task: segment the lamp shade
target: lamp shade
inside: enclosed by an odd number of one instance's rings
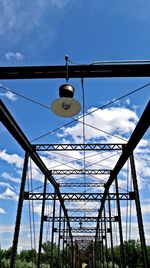
[[[54,113],[59,116],[64,117],[70,117],[74,116],[80,112],[81,108],[80,103],[76,100],[72,98],[64,97],[60,97],[62,98],[57,99],[52,103],[51,108]]]
[[[74,96],[75,89],[69,84],[68,83],[61,85],[59,88],[59,94],[60,98],[59,98],[54,101],[53,102],[51,106],[52,111],[57,115],[63,117],[70,117],[74,116],[80,112],[81,108],[81,106],[79,102],[73,98]]]

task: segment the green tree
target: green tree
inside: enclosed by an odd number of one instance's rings
[[[22,250],[19,255],[19,259],[23,260],[21,261],[26,261],[28,264],[28,262],[32,262],[36,264],[37,262],[37,253],[35,249],[30,249],[32,250]]]
[[[46,264],[50,264],[51,262],[52,246],[51,242],[49,241],[48,241],[42,244],[42,246],[43,252],[41,256],[41,262]],[[52,255],[53,261],[53,267],[58,267],[58,248],[55,242],[53,245],[53,257]]]

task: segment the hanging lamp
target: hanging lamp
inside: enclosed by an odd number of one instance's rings
[[[73,98],[75,90],[73,86],[71,86],[68,82],[69,78],[68,77],[68,56],[65,56],[66,64],[66,83],[60,86],[59,89],[59,94],[60,98],[59,98],[54,101],[53,102],[51,106],[52,111],[57,115],[63,117],[70,117],[74,116],[79,113],[81,109],[81,105],[80,104],[77,100]]]

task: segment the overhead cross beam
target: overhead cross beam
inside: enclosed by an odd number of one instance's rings
[[[103,193],[61,193],[61,199],[62,197],[64,201],[101,201],[103,196]],[[24,195],[24,199],[27,200],[43,200],[43,193],[33,193],[25,192]],[[134,195],[133,192],[128,192],[130,193],[119,193],[119,200],[132,200],[134,199]],[[45,200],[54,200],[55,197],[55,200],[59,200],[59,196],[55,196],[55,194],[53,193],[46,193],[45,196]],[[117,200],[118,198],[117,194],[115,193],[109,193],[109,194],[106,198],[106,199],[113,200]]]
[[[96,228],[92,227],[94,228],[90,227],[92,228],[87,228],[83,227],[85,228],[74,228],[70,229],[72,230],[72,233],[95,233]]]
[[[78,212],[76,213],[81,212],[98,212],[98,209],[94,209],[80,208],[68,208],[67,211],[70,212]]]
[[[101,187],[105,187],[105,184],[103,183],[59,183],[59,185],[58,183],[59,187],[97,187],[95,188]]]
[[[80,217],[75,216],[73,217],[69,217],[70,222],[82,222],[80,221],[85,222],[97,222],[97,217],[92,217],[88,216],[90,217],[78,216]],[[116,216],[112,217],[102,217],[101,220],[103,222],[110,222],[110,219],[113,223],[114,222],[118,221],[118,217]],[[46,221],[50,222],[54,219],[52,217],[48,216],[44,216],[44,221]],[[55,217],[55,222],[59,222],[60,220],[60,218],[59,217]],[[62,217],[61,219],[63,222],[64,218],[64,217]]]
[[[84,78],[101,78],[126,77],[149,77],[150,75],[150,64],[149,62],[145,63],[139,62],[141,63],[115,63],[117,64],[109,63],[105,63],[103,62],[100,64],[78,65],[74,65],[68,66],[68,77],[71,78],[79,78],[83,77]],[[6,67],[0,67],[0,79],[43,79],[62,78],[66,78],[66,67],[65,65],[61,66],[62,65],[58,66],[28,66]]]
[[[92,151],[97,150],[109,151],[116,150],[122,150],[125,144],[35,144],[33,145],[32,145],[34,150],[37,151],[73,151],[83,151],[83,150],[87,151],[92,150]]]
[[[110,175],[111,171],[110,169],[91,169],[93,170],[89,169],[71,169],[67,170],[63,169],[65,170],[54,170],[48,171],[53,175]]]

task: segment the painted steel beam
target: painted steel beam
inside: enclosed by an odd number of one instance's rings
[[[48,171],[53,175],[110,175],[111,171],[110,169],[96,169],[98,170],[94,169],[95,170],[87,169],[78,169],[80,170],[74,169],[70,169],[68,170],[54,170]]]
[[[59,187],[85,187],[83,188],[90,187],[97,187],[95,188],[101,187],[105,187],[105,184],[103,183],[59,183],[59,185],[58,183]]]
[[[96,229],[96,227],[81,227],[83,228],[77,227],[79,228],[71,228],[72,233],[95,233]],[[61,228],[61,232],[65,231],[63,232],[67,233],[67,230],[65,229],[66,230],[62,229]]]
[[[65,215],[66,217],[70,232],[70,236],[71,234],[70,223],[68,218],[67,211],[66,209],[60,193],[59,188],[57,183],[45,165],[42,160],[37,153],[33,151],[32,146],[25,135],[16,122],[4,104],[0,99],[0,120],[2,123],[10,133],[16,140],[20,146],[24,149],[24,151],[29,153],[30,156],[34,163],[38,166],[41,171],[48,179],[55,189],[56,192],[59,199]]]
[[[125,144],[35,144],[33,145],[32,145],[34,150],[37,151],[73,151],[86,151],[93,150],[91,151],[98,150],[108,151],[117,150],[122,150]]]
[[[103,197],[103,193],[61,193],[61,199],[62,197],[64,201],[101,201]],[[43,193],[33,193],[25,192],[24,195],[24,199],[27,200],[43,200]],[[119,200],[134,200],[134,196],[133,192],[128,192],[130,193],[119,193]],[[58,196],[55,197],[54,193],[46,193],[45,198],[45,200],[54,200],[54,197],[56,200],[60,200]],[[111,200],[117,200],[118,198],[116,193],[109,193],[108,197],[107,195],[107,200],[108,198]]]
[[[102,62],[101,64],[79,65],[74,65],[68,66],[68,77],[71,78],[96,78],[129,77],[150,77],[150,65],[149,61],[145,62],[139,62],[139,64],[137,60],[137,63],[108,63]],[[66,65],[60,66],[28,66],[6,67],[0,67],[0,79],[35,79],[66,78]]]
[[[81,208],[77,209],[79,208],[68,208],[67,211],[70,212],[98,212],[98,209],[91,209]]]
[[[73,216],[75,217],[69,217],[70,222],[82,222],[80,221],[85,222],[97,222],[97,217],[87,217],[81,216],[83,217],[79,217]],[[44,221],[46,221],[51,222],[53,218],[48,216],[44,216]],[[110,221],[110,217],[102,217],[101,220],[103,222],[108,222]],[[116,216],[112,217],[111,216],[111,221],[114,222],[118,221],[118,217]],[[60,220],[60,218],[59,217],[55,217],[55,222],[59,222]],[[65,219],[62,216],[61,220]]]
[[[150,101],[149,101],[137,125],[130,138],[123,151],[110,176],[105,186],[105,190],[101,201],[101,204],[98,217],[97,226],[97,231],[98,233],[99,224],[99,220],[102,214],[103,209],[104,207],[105,201],[107,198],[108,192],[110,187],[128,159],[148,129],[150,125]]]
[[[96,228],[86,229],[85,227],[83,228],[74,228],[70,229],[72,230],[72,233],[94,233],[96,230]]]

